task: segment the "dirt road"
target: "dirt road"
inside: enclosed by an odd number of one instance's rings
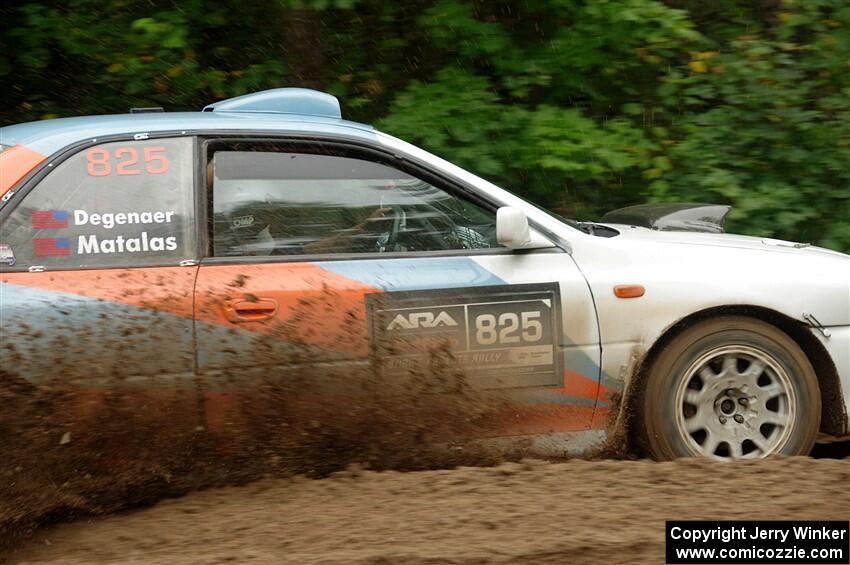
[[[723,464],[692,460],[663,463],[644,461],[573,461],[562,463],[527,461],[491,467],[418,472],[366,472],[354,469],[323,479],[265,479],[246,486],[212,489],[161,502],[154,507],[56,527],[44,531],[10,556],[13,563],[310,563],[337,564],[538,563],[615,564],[663,563],[664,520],[676,518],[709,519],[850,519],[850,460],[791,459]]]

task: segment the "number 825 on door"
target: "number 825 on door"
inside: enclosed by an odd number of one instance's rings
[[[467,306],[469,350],[552,344],[553,339],[552,330],[552,306],[551,301],[543,299],[521,300],[471,304]]]

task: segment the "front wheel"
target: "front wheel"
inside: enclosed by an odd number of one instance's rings
[[[725,460],[762,458],[776,454],[794,455],[807,454],[812,448],[819,428],[821,408],[819,388],[815,372],[805,354],[787,334],[767,323],[749,318],[728,316],[700,322],[683,331],[668,344],[652,364],[638,410],[641,440],[652,455],[660,460],[686,456],[699,456]]]

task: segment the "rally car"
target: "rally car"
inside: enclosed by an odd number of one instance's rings
[[[556,216],[440,158],[365,125],[343,120],[336,97],[310,90],[285,87],[214,103],[197,112],[134,111],[125,115],[78,117],[20,124],[0,129],[0,289],[3,377],[33,383],[56,378],[90,382],[119,375],[128,381],[154,375],[214,389],[217,374],[246,382],[270,368],[309,364],[340,367],[373,362],[384,375],[424,374],[434,347],[448,347],[450,361],[474,389],[509,393],[517,418],[500,435],[546,439],[533,444],[563,453],[585,452],[628,425],[630,437],[657,459],[694,456],[733,459],[807,453],[818,438],[847,436],[850,399],[850,256],[800,243],[723,234],[726,206],[695,204],[639,206],[610,213],[598,223],[579,223]]]

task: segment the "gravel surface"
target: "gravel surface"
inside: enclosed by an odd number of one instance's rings
[[[527,460],[493,467],[414,472],[370,472],[353,467],[323,479],[264,479],[245,486],[211,489],[160,502],[153,507],[46,528],[9,556],[12,563],[255,563],[392,564],[494,563],[663,564],[665,519],[850,519],[850,459],[793,458],[729,464],[690,460],[662,463],[646,461],[574,461],[554,463]]]

